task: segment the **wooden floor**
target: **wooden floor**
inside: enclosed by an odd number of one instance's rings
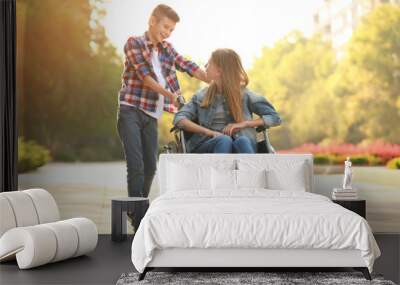
[[[19,270],[15,261],[0,264],[0,285],[31,284],[39,285],[46,284],[115,284],[122,273],[135,271],[130,259],[132,237],[123,242],[112,242],[110,235],[100,235],[98,245],[95,251],[86,256],[84,256],[59,262],[28,270]],[[385,278],[393,281],[398,284],[400,280],[400,235],[382,234],[376,234],[375,237],[382,252],[382,256],[376,262],[374,268],[374,272],[383,274]]]

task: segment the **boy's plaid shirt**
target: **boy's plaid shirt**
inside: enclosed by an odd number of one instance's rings
[[[143,36],[137,37],[130,37],[124,47],[125,57],[124,70],[122,76],[122,87],[119,92],[119,99],[120,103],[124,102],[144,110],[152,112],[156,111],[156,103],[158,99],[158,94],[142,84],[145,76],[150,75],[153,79],[157,80],[151,62],[151,54],[154,47],[146,32]],[[158,44],[160,54],[159,58],[161,63],[163,74],[168,87],[171,92],[181,96],[181,92],[176,73],[176,69],[180,71],[185,72],[192,76],[195,71],[199,68],[194,62],[187,60],[177,53],[170,43],[164,41]],[[175,114],[177,110],[169,98],[165,97],[164,110]]]

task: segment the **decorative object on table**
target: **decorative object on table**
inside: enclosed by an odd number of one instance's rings
[[[127,236],[127,214],[128,212],[132,213],[133,223],[132,225],[136,231],[149,206],[149,199],[142,197],[120,197],[116,198],[112,198],[112,236],[112,241],[121,241],[126,240]]]
[[[343,182],[342,188],[334,188],[332,194],[332,199],[335,200],[356,200],[358,199],[358,195],[357,190],[353,188],[351,184],[352,182],[352,170],[351,168],[352,164],[349,157],[346,158],[348,159],[344,162],[345,166]]]
[[[346,158],[348,159],[344,162],[345,166],[344,174],[343,185],[343,189],[346,190],[351,190],[352,188],[351,184],[352,180],[352,170],[351,168],[352,164],[349,157]]]
[[[335,200],[357,200],[358,198],[358,194],[356,189],[347,190],[347,189],[338,188],[334,188],[332,194],[332,199]]]
[[[98,239],[98,233],[96,225],[90,220],[84,217],[61,220],[58,207],[54,199],[50,193],[43,189],[28,189],[30,190],[6,192],[0,193],[0,208],[1,212],[0,235],[0,262],[16,259],[20,269],[26,269],[83,255],[94,250],[96,247]]]

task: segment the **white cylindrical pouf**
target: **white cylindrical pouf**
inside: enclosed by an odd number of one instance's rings
[[[78,247],[78,234],[75,228],[70,224],[63,221],[57,221],[59,222],[44,224],[41,226],[47,227],[53,231],[56,237],[57,244],[57,248],[56,253],[54,257],[50,262],[55,262],[73,257]]]
[[[0,237],[6,232],[10,229],[15,228],[16,226],[16,222],[14,213],[10,203],[6,197],[3,197],[0,193]]]
[[[74,218],[63,221],[70,224],[75,227],[78,233],[78,237],[79,241],[78,248],[74,256],[74,257],[85,254],[95,249],[97,244],[98,238],[98,233],[96,225],[90,220],[86,218]]]
[[[29,195],[21,191],[14,191],[10,192],[3,192],[2,195],[9,201],[12,208],[15,216],[16,224],[18,227],[22,227],[35,225],[39,223],[37,213],[34,205],[32,200]]]
[[[27,269],[45,264],[83,255],[95,249],[98,241],[98,234],[96,225],[90,220],[86,218],[75,218],[63,221],[57,221],[60,217],[58,207],[54,199],[50,193],[43,189],[30,189],[23,191],[14,191],[0,194],[0,262],[16,258],[20,269]]]
[[[20,250],[16,254],[17,263],[20,269],[26,269],[42,265],[52,261],[56,253],[57,243],[55,233],[50,229],[41,225],[27,227],[15,228],[10,230],[5,233],[0,240],[2,251],[8,250],[11,253]]]
[[[30,196],[35,206],[36,210],[39,220],[39,224],[49,223],[54,222],[60,220],[60,216],[58,207],[52,195],[47,191],[43,189],[34,189],[24,190],[23,192]]]

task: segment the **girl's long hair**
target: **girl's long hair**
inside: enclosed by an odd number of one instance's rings
[[[236,123],[243,121],[242,98],[243,94],[241,89],[248,85],[249,79],[242,65],[239,55],[234,51],[230,49],[216,49],[211,56],[211,60],[221,71],[221,90],[218,90],[216,83],[212,82],[209,87],[205,96],[205,97],[200,106],[207,108],[213,101],[216,94],[220,91],[227,100],[230,111]]]

